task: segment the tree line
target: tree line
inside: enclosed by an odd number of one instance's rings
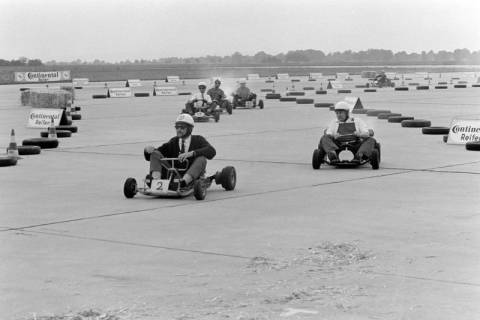
[[[104,60],[96,59],[92,61],[83,61],[79,59],[67,62],[51,60],[44,63],[39,59],[28,59],[24,57],[14,60],[9,60],[0,59],[0,66],[27,66],[54,65],[93,65],[118,64],[122,65],[135,64],[205,64],[228,65],[286,65],[290,64],[301,65],[315,64],[322,65],[383,64],[387,65],[402,64],[449,64],[453,65],[458,64],[480,64],[480,50],[474,51],[467,49],[456,49],[452,51],[441,50],[437,52],[431,51],[423,51],[420,53],[408,53],[405,51],[394,52],[390,50],[380,49],[370,49],[362,51],[354,51],[350,50],[325,53],[320,50],[309,49],[307,50],[295,50],[273,55],[260,51],[253,55],[244,55],[238,52],[225,56],[220,56],[210,55],[199,57],[172,57],[153,59],[143,59],[127,60],[115,62],[109,62]]]

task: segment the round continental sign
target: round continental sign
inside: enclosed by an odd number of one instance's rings
[[[64,71],[63,74],[64,79],[66,79],[70,78],[70,72],[68,71]]]
[[[22,73],[17,73],[15,74],[16,78],[16,81],[24,81],[24,74]]]

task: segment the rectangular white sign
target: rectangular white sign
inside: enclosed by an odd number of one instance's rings
[[[46,71],[42,72],[15,72],[15,82],[46,82],[65,81],[70,80],[70,71]]]
[[[89,79],[87,78],[74,78],[72,81],[74,86],[80,86],[87,85],[89,83]]]
[[[58,126],[60,122],[63,111],[63,109],[41,108],[32,108],[28,118],[28,122],[27,126],[33,128],[48,128],[51,124],[51,120],[53,116],[55,126]]]
[[[140,79],[128,79],[126,83],[126,87],[140,87],[142,85]]]
[[[287,73],[281,73],[277,74],[277,79],[280,80],[288,80],[289,78],[289,74]]]
[[[260,80],[260,75],[258,74],[247,74],[247,80]]]
[[[180,81],[180,77],[178,76],[167,76],[166,81],[166,82],[171,83],[176,83]]]
[[[154,87],[154,95],[165,96],[169,96],[178,95],[178,92],[176,87]]]
[[[341,89],[343,88],[343,84],[338,81],[332,81],[330,82],[333,89]]]
[[[120,98],[131,97],[132,95],[130,88],[110,88],[108,91],[108,92],[107,96],[111,98]]]
[[[309,77],[314,79],[318,79],[323,77],[323,73],[319,73],[318,72],[314,73],[309,73]]]
[[[337,80],[338,79],[345,79],[349,78],[349,73],[336,73]]]
[[[465,144],[468,142],[476,141],[480,141],[480,119],[473,120],[461,119],[454,119],[451,124],[447,142],[449,144]]]

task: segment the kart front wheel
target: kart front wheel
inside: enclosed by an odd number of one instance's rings
[[[314,170],[320,169],[321,164],[325,155],[322,149],[315,149],[312,156],[312,166]]]
[[[132,198],[136,195],[137,191],[137,183],[135,179],[133,178],[129,178],[125,180],[123,192],[126,198]]]
[[[203,184],[201,180],[196,180],[194,183],[193,188],[194,192],[194,197],[198,200],[204,200],[206,196],[206,189]]]
[[[232,166],[228,166],[224,168],[223,168],[220,174],[220,181],[222,186],[226,191],[230,191],[235,189],[236,183],[236,171],[234,167]]]
[[[214,118],[215,122],[218,122],[220,118],[220,112],[216,111],[214,114]]]
[[[226,109],[227,113],[231,115],[233,111],[233,109],[232,104],[228,101],[226,104]]]
[[[264,104],[263,100],[259,100],[259,101],[258,105],[260,109],[263,109],[264,108]]]
[[[370,162],[373,170],[375,170],[379,169],[379,164],[380,160],[379,157],[379,153],[377,149],[374,149],[372,152],[370,159]]]

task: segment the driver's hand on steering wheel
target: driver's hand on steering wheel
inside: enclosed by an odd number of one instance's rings
[[[191,151],[189,152],[183,153],[178,156],[180,162],[183,162],[194,155],[193,151]]]
[[[340,136],[340,134],[338,133],[333,133],[332,136],[334,139],[338,139]]]
[[[358,131],[354,131],[353,134],[354,135],[357,137],[361,137],[361,133]]]
[[[146,146],[144,150],[145,150],[146,153],[150,154],[156,149],[154,148],[156,147],[152,146],[148,145],[150,146]]]

